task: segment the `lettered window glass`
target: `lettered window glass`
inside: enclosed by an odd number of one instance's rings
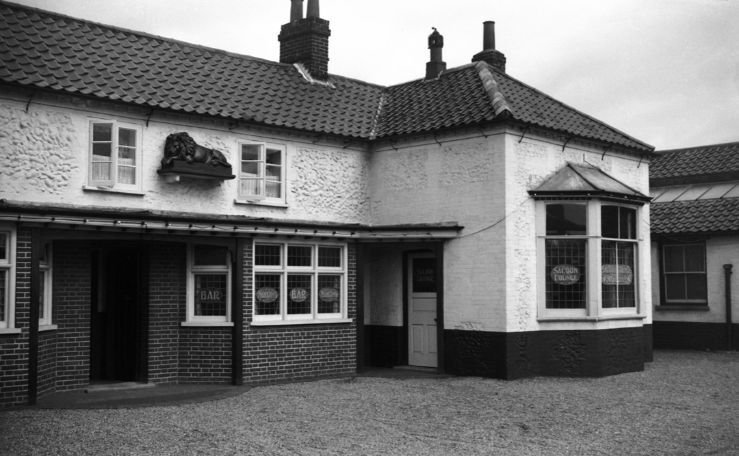
[[[601,246],[602,308],[620,308],[636,306],[636,289],[635,280],[637,243],[636,238],[636,210],[628,207],[608,205],[602,205],[601,210],[601,228],[603,240]]]
[[[548,204],[546,209],[545,272],[546,276],[545,283],[546,307],[553,309],[583,309],[586,305],[586,250],[587,206],[583,204]]]
[[[188,313],[188,321],[199,322],[230,322],[231,280],[230,256],[227,247],[212,245],[194,245],[190,247],[189,274]]]

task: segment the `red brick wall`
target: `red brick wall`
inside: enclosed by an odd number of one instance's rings
[[[349,323],[337,324],[261,327],[245,325],[244,338],[244,379],[246,383],[258,384],[329,376],[350,375],[356,372],[356,321]],[[348,318],[356,319],[356,247],[350,243],[348,254]],[[250,322],[252,318],[251,267],[244,273],[245,289],[245,321]],[[247,262],[251,266],[251,256]]]
[[[179,374],[179,338],[180,324],[185,318],[186,294],[186,244],[153,244],[149,250],[149,311],[148,322],[149,326],[148,345],[148,381],[155,383],[177,383]]]

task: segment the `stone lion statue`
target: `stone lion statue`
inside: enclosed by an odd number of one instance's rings
[[[164,157],[161,162],[163,168],[171,165],[174,159],[182,159],[189,163],[203,163],[215,166],[231,167],[223,153],[215,149],[210,149],[197,144],[191,136],[185,132],[171,134],[166,138],[164,150]]]

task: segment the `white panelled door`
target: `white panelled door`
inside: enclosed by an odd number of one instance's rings
[[[408,310],[409,366],[437,367],[437,299],[436,276],[436,258],[430,254],[414,254],[409,256],[408,267]]]

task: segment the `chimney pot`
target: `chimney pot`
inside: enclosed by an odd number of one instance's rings
[[[290,22],[297,21],[303,19],[303,0],[291,0],[291,5]]]
[[[311,17],[320,18],[320,11],[319,0],[308,0],[308,2],[307,17]]]
[[[300,63],[307,69],[313,79],[326,80],[328,76],[328,69],[329,57],[328,53],[330,33],[329,22],[319,17],[319,0],[309,0],[307,17],[303,18],[303,0],[291,0],[291,22],[283,25],[278,37],[280,44],[280,62],[290,64]]]
[[[482,61],[486,62],[495,68],[503,72],[505,72],[506,59],[504,54],[495,49],[495,34],[494,27],[495,23],[492,21],[485,21],[483,24],[483,50],[473,56],[472,62]]]
[[[433,27],[433,32],[428,38],[428,47],[430,50],[430,60],[426,66],[426,79],[436,79],[446,68],[446,64],[443,60],[442,53],[444,42],[443,36]]]
[[[483,50],[495,50],[495,29],[494,31],[495,21],[486,21],[483,23],[484,27],[483,46]]]

